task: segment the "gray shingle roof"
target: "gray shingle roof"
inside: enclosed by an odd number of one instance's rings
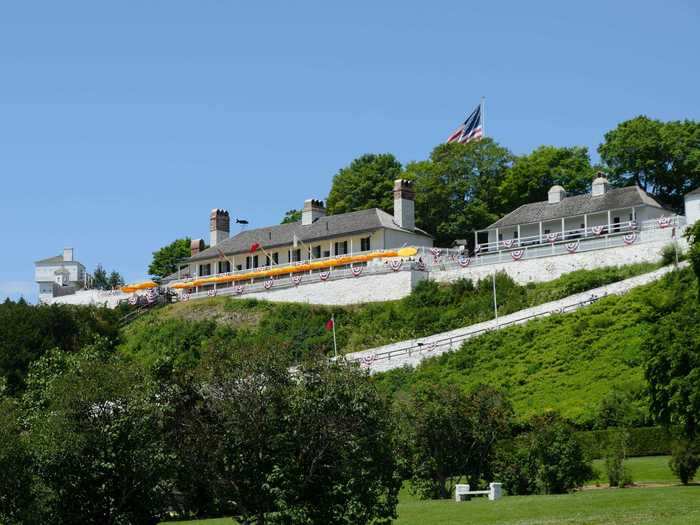
[[[604,195],[593,197],[590,193],[563,198],[558,204],[550,204],[546,201],[527,204],[521,206],[489,226],[489,229],[547,221],[604,211],[611,209],[625,208],[635,206],[646,205],[659,208],[663,208],[657,201],[637,186],[630,186],[621,188],[609,189]]]
[[[56,256],[55,256],[40,260],[36,261],[35,260],[35,264],[46,265],[53,265],[63,263],[63,255],[58,255]]]
[[[292,244],[294,234],[303,242],[307,243],[341,235],[345,235],[375,230],[381,228],[410,232],[401,228],[393,222],[393,216],[379,209],[375,208],[342,214],[322,217],[312,224],[304,226],[300,221],[244,231],[219,243],[216,247],[210,247],[188,260],[195,261],[219,256],[219,249],[228,255],[248,252],[252,244],[260,243],[264,249]],[[414,233],[425,236],[430,237],[426,232],[416,229]]]

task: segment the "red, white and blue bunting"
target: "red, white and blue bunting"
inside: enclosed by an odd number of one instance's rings
[[[398,272],[401,269],[403,262],[402,260],[391,260],[389,264],[391,268],[394,272]]]
[[[291,279],[292,283],[296,286],[297,286],[301,283],[302,279],[302,274],[292,274]]]
[[[351,268],[351,272],[354,277],[359,277],[361,274],[363,270],[363,267],[361,266],[352,266]]]
[[[511,252],[510,251],[512,259],[515,260],[520,260],[524,256],[525,250],[523,249],[518,249]]]
[[[637,237],[637,233],[633,231],[628,233],[623,236],[623,240],[626,245],[630,245],[634,243],[636,241]]]
[[[502,241],[502,245],[506,248],[512,248],[515,242],[515,239],[508,239]]]
[[[139,302],[138,301],[139,298],[137,294],[133,294],[135,295],[130,296],[128,300],[128,303],[131,305],[135,305]]]
[[[369,367],[375,361],[376,357],[375,355],[368,355],[364,356],[361,356],[359,360],[360,360],[361,365],[364,366]]]
[[[234,294],[238,295],[242,295],[244,292],[244,286],[242,285],[235,285],[233,288],[233,290]]]
[[[605,228],[603,225],[599,225],[601,226],[592,226],[591,229],[592,233],[593,233],[596,235],[601,235],[603,232]]]
[[[416,268],[420,271],[425,271],[426,267],[425,263],[421,260],[418,260],[416,263]]]
[[[146,299],[149,304],[156,302],[158,295],[157,291],[155,289],[151,289],[147,291],[146,295]]]
[[[270,289],[274,284],[274,279],[270,278],[271,279],[267,279],[264,283],[264,288],[266,289]]]
[[[215,289],[211,289],[207,291],[207,295],[211,297],[215,297],[217,294],[217,290]]]
[[[462,255],[457,258],[457,262],[460,266],[464,268],[468,267],[471,261],[472,260],[468,257]]]
[[[572,242],[566,243],[565,247],[568,252],[573,254],[574,253],[578,250],[580,244],[579,240],[576,240]]]
[[[481,251],[481,246],[478,244],[476,244],[474,250],[474,255],[476,255],[480,253]]]
[[[548,243],[552,243],[556,242],[559,236],[559,233],[553,232],[555,233],[550,233],[546,234],[545,238]]]
[[[190,299],[190,295],[186,292],[182,292],[184,293],[179,294],[179,300],[185,302],[189,300]]]
[[[661,228],[666,228],[672,225],[673,221],[674,220],[670,217],[660,216],[662,217],[657,218],[657,223],[660,229]]]
[[[439,262],[439,258],[441,254],[442,250],[439,248],[430,248],[430,251],[433,256],[433,262],[435,263]]]
[[[637,229],[637,222],[636,220],[632,220],[630,221],[629,222],[629,228],[632,229]]]
[[[319,274],[319,279],[320,277],[321,281],[326,281],[329,279],[330,275],[330,271],[321,271]]]
[[[437,342],[432,342],[426,345],[425,346],[425,351],[430,352],[431,352],[437,349]]]

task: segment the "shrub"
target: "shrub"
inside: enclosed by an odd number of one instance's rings
[[[673,440],[669,431],[662,427],[643,427],[639,428],[630,428],[625,430],[628,436],[626,451],[629,457],[660,455],[666,455],[671,453]],[[582,431],[576,432],[577,438],[583,447],[587,456],[593,459],[603,458],[605,453],[610,447],[613,435],[620,431],[617,427],[603,430]]]
[[[610,487],[623,487],[631,484],[632,480],[631,475],[625,464],[627,444],[629,440],[629,433],[625,430],[618,430],[611,435],[610,445],[607,451],[605,461],[605,465]]]
[[[696,442],[692,442],[687,440],[683,440],[674,447],[671,459],[669,463],[670,468],[679,478],[681,482],[685,485],[692,481],[700,465],[700,444]]]
[[[667,244],[662,248],[661,255],[661,260],[663,265],[675,264],[677,260],[680,261],[685,259],[685,255],[677,243],[674,242]]]

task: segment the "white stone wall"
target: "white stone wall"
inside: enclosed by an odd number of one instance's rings
[[[384,245],[387,249],[398,248],[405,246],[423,246],[432,247],[433,243],[431,238],[426,236],[415,233],[390,230],[385,230],[384,239]]]
[[[459,349],[465,340],[482,334],[487,330],[495,329],[499,326],[525,323],[534,318],[539,318],[563,311],[569,311],[586,305],[588,300],[593,296],[600,297],[623,294],[633,288],[656,281],[674,269],[674,266],[666,266],[658,270],[567,297],[563,299],[543,304],[500,317],[498,322],[491,320],[446,332],[431,335],[423,338],[407,340],[362,351],[346,354],[345,358],[367,362],[362,366],[367,366],[372,374],[406,366],[415,366],[425,359]],[[377,357],[389,350],[394,355],[389,359]],[[688,263],[681,263],[682,268]]]
[[[349,278],[333,281],[302,284],[296,287],[274,289],[230,297],[251,298],[279,302],[292,302],[325,305],[346,305],[372,302],[397,300],[409,295],[415,284],[427,276],[426,272],[408,271],[403,271],[394,273],[374,275],[365,275],[355,278]]]
[[[687,195],[685,199],[685,213],[688,226],[693,224],[700,219],[700,194],[694,194],[692,195]]]
[[[440,282],[451,282],[464,277],[475,281],[491,276],[493,272],[506,272],[515,282],[522,284],[552,280],[572,271],[583,269],[592,269],[608,266],[617,266],[643,262],[655,262],[660,260],[662,248],[672,241],[671,236],[672,228],[662,230],[643,232],[645,236],[653,237],[651,241],[613,248],[531,259],[525,259],[518,261],[511,261],[481,266],[470,266],[466,268],[460,268],[453,264],[446,267],[444,271],[430,271],[430,279]],[[686,244],[682,237],[679,244],[683,250]]]

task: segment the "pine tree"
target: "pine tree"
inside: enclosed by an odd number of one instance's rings
[[[93,288],[101,290],[105,290],[110,288],[110,286],[106,271],[101,264],[98,264],[93,273]]]

